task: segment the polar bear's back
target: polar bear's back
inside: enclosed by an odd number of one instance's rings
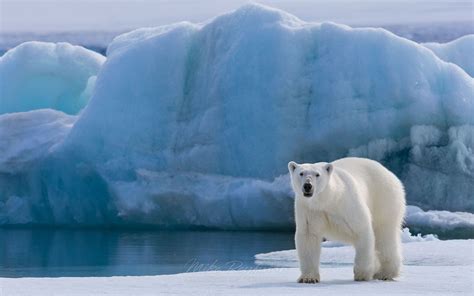
[[[390,171],[378,162],[368,159],[351,157],[349,158],[343,158],[332,162],[336,173],[341,170],[349,174],[356,183],[358,188],[362,189],[362,199],[367,205],[371,212],[373,220],[376,220],[378,225],[389,217],[394,218],[387,220],[402,222],[405,211],[405,194],[403,186],[400,180]]]

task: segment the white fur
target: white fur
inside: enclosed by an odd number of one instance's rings
[[[300,264],[301,276],[297,282],[312,283],[320,281],[319,264],[322,238],[341,241],[355,246],[356,252],[354,267],[354,280],[369,280],[373,278],[385,280],[393,279],[399,275],[401,264],[401,253],[400,230],[405,212],[405,195],[403,185],[396,176],[376,161],[360,158],[343,158],[331,163],[299,164],[291,161],[288,165],[295,195],[295,208],[296,228],[295,241]],[[309,198],[303,195],[303,186],[305,182],[310,183],[315,190]]]

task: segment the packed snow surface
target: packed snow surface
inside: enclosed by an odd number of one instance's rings
[[[44,108],[56,109],[71,114],[77,114],[87,103],[90,97],[97,74],[106,57],[79,46],[73,46],[67,43],[26,42],[9,51],[4,55],[0,57],[0,114],[27,111]]]
[[[382,162],[402,180],[406,188],[408,203],[420,207],[422,217],[426,210],[474,212],[474,80],[458,65],[444,61],[424,46],[396,36],[382,29],[356,29],[332,23],[307,23],[282,11],[250,3],[231,13],[222,15],[202,24],[182,23],[155,28],[140,29],[117,37],[107,50],[107,59],[97,76],[90,100],[66,136],[57,136],[55,144],[38,136],[45,145],[38,145],[39,152],[25,148],[25,140],[11,135],[30,132],[26,127],[11,125],[8,131],[10,158],[2,158],[0,180],[0,202],[7,206],[0,207],[0,224],[36,223],[51,224],[150,224],[168,227],[267,228],[280,229],[293,227],[293,199],[286,168],[288,161],[306,162],[329,161],[346,156],[368,157]],[[453,213],[452,219],[472,219],[469,213]],[[80,89],[82,93],[89,78],[83,78]],[[32,159],[38,159],[35,165],[21,165]],[[23,117],[30,116],[33,125],[35,113],[24,113]],[[48,83],[42,83],[48,93],[53,94]],[[14,56],[17,47],[2,58]],[[424,217],[410,220],[425,223]],[[439,220],[451,218],[441,214]],[[94,72],[80,77],[93,77]]]
[[[299,275],[295,260],[294,253],[280,252],[257,256],[257,260],[264,261],[280,268],[247,270],[229,271],[207,271],[203,265],[203,272],[198,272],[158,276],[99,277],[57,278],[20,278],[14,279],[0,278],[0,290],[7,295],[26,295],[30,296],[55,294],[63,295],[210,295],[358,295],[471,295],[474,291],[472,280],[474,275],[472,251],[474,246],[473,240],[461,240],[443,241],[436,240],[432,241],[414,242],[404,244],[404,253],[408,264],[403,267],[402,276],[395,281],[382,281],[356,282],[352,280],[353,276],[352,265],[353,255],[348,247],[323,248],[323,264],[327,258],[331,261],[321,267],[321,284],[297,284],[296,280]],[[285,262],[291,262],[291,268],[286,268]]]
[[[405,267],[410,266],[472,266],[474,263],[473,251],[474,245],[474,240],[448,240],[444,241],[436,239],[432,235],[428,237],[413,237],[408,243],[405,239],[403,246],[403,257]],[[323,248],[321,252],[321,265],[327,267],[333,267],[353,265],[355,253],[353,246],[336,246],[338,247],[329,246],[325,247],[323,243]],[[269,267],[299,267],[296,250],[287,250],[261,254],[255,256],[257,265]]]
[[[72,296],[81,295],[224,295],[275,295],[294,296],[335,295],[451,295],[472,295],[473,290],[471,281],[474,271],[473,266],[406,266],[402,277],[396,281],[376,281],[359,283],[351,280],[352,274],[352,267],[331,268],[322,268],[324,276],[321,283],[315,285],[295,283],[300,271],[296,268],[287,268],[269,269],[246,271],[215,271],[156,276],[98,277],[48,278],[36,278],[0,279],[0,286],[7,295],[12,296],[68,295]]]

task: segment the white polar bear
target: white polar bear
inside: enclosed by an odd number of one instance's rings
[[[319,269],[321,246],[323,238],[340,241],[351,244],[355,247],[356,253],[354,267],[354,278],[357,282],[374,279],[389,280],[398,277],[401,265],[401,253],[400,230],[404,217],[406,205],[404,188],[400,180],[392,173],[376,161],[360,158],[344,158],[330,163],[298,164],[292,161],[288,165],[295,197],[295,208],[296,228],[295,241],[301,270],[300,283],[315,283],[320,281]]]

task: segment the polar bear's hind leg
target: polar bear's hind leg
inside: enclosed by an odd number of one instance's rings
[[[402,250],[400,233],[401,225],[403,220],[404,212],[402,211],[398,213],[394,212],[398,208],[393,208],[391,214],[397,216],[395,219],[390,219],[383,221],[386,223],[375,223],[374,227],[375,241],[375,249],[379,263],[378,269],[374,275],[374,279],[385,280],[392,280],[399,276],[402,262]]]
[[[401,264],[402,260],[400,235],[399,226],[395,227],[393,226],[385,227],[379,227],[375,231],[375,247],[379,263],[379,267],[377,271],[374,276],[375,279],[384,280],[392,280],[398,276],[400,272]]]
[[[405,194],[403,185],[394,174],[385,169],[379,175],[384,177],[372,183],[381,185],[374,194],[374,200],[376,200],[377,204],[372,213],[376,256],[378,257],[379,265],[374,275],[374,279],[385,280],[392,280],[399,276],[402,263],[401,228],[404,220],[406,206],[405,205]]]

